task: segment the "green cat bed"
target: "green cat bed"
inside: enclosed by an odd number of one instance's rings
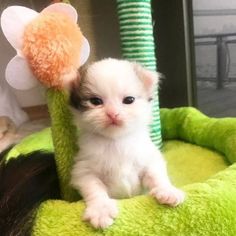
[[[49,200],[41,204],[37,210],[32,229],[32,235],[40,236],[55,235],[71,236],[80,235],[115,235],[120,236],[125,235],[129,236],[146,235],[179,235],[183,236],[196,235],[219,235],[236,236],[236,166],[234,163],[236,160],[236,119],[232,118],[219,119],[209,118],[193,108],[178,108],[176,109],[161,109],[162,134],[164,141],[163,149],[168,165],[169,173],[173,182],[187,192],[187,199],[182,205],[174,208],[158,204],[152,197],[144,195],[122,200],[118,200],[119,214],[113,225],[105,230],[95,230],[88,224],[81,221],[81,217],[85,208],[85,203],[81,200],[77,202],[70,202],[59,200]],[[8,153],[8,160],[22,153],[27,153],[37,149],[43,149],[49,151],[53,150],[50,128],[28,137]]]
[[[182,188],[187,194],[186,201],[180,206],[173,208],[161,205],[149,196],[139,196],[118,201],[119,214],[113,225],[105,230],[95,230],[88,224],[80,220],[85,207],[84,202],[78,198],[78,194],[69,186],[69,173],[73,158],[77,150],[76,144],[77,136],[68,107],[68,98],[64,92],[53,89],[47,91],[48,105],[53,128],[44,130],[25,139],[8,153],[6,161],[1,161],[0,170],[4,176],[4,170],[11,165],[10,159],[19,157],[20,154],[25,154],[37,150],[54,151],[56,165],[62,200],[50,200],[42,202],[35,212],[29,212],[34,216],[30,219],[32,235],[41,236],[67,236],[114,235],[121,236],[154,235],[203,236],[218,235],[236,236],[236,167],[234,163],[236,159],[236,119],[211,119],[192,108],[181,108],[170,110],[165,109],[161,110],[162,135],[164,141],[162,149],[167,160],[169,172],[173,183]],[[124,57],[128,59],[138,61],[150,69],[156,70],[152,25],[150,0],[117,0],[117,7],[120,26],[122,50]],[[158,101],[158,97],[156,93],[153,105],[153,123],[151,127],[151,137],[156,146],[161,146],[161,140]],[[6,211],[12,207],[6,194],[6,201],[2,201]],[[0,226],[10,222],[4,222],[0,205]],[[17,199],[21,196],[14,195],[13,200]],[[6,234],[10,235],[23,235],[21,234]],[[13,222],[16,226],[19,222]]]

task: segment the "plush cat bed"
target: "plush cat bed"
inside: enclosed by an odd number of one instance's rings
[[[88,235],[135,235],[205,235],[228,235],[236,236],[236,166],[234,163],[236,160],[236,119],[232,118],[217,119],[213,118],[209,118],[193,108],[179,108],[175,109],[161,109],[162,132],[164,140],[163,151],[167,159],[169,173],[174,184],[181,187],[187,194],[187,199],[183,204],[175,208],[159,205],[151,196],[138,196],[130,199],[118,200],[119,214],[113,225],[105,230],[95,230],[88,224],[81,221],[81,217],[85,208],[84,202],[82,200],[72,203],[60,200],[50,200],[43,202],[37,210],[32,229],[32,235],[42,236],[53,235],[79,236]],[[27,153],[39,149],[43,149],[47,151],[53,151],[53,147],[50,129],[46,129],[25,139],[8,153],[7,160],[17,156],[22,153]]]

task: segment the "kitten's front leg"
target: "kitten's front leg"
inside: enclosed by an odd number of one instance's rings
[[[107,193],[106,187],[100,179],[93,175],[88,175],[74,181],[72,177],[72,183],[75,187],[77,186],[86,203],[86,207],[85,212],[82,219],[91,223],[93,227],[98,228],[106,228],[112,224],[114,219],[118,214],[118,209],[115,200],[110,198]]]
[[[156,160],[148,166],[145,170],[143,177],[143,185],[149,189],[150,191],[150,195],[157,199],[159,203],[164,204],[166,204],[172,206],[176,206],[180,204],[184,201],[185,197],[185,193],[181,190],[172,185],[168,177],[167,173],[166,166],[163,160],[157,161]],[[156,157],[154,158],[158,158],[160,157]]]

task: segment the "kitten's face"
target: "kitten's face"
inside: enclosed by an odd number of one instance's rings
[[[71,100],[72,106],[78,110],[75,112],[76,118],[76,122],[81,129],[108,137],[118,137],[132,132],[141,127],[145,127],[151,122],[151,106],[150,101],[152,90],[149,86],[153,86],[153,81],[148,80],[144,83],[143,78],[141,78],[138,71],[141,67],[135,69],[135,65],[130,62],[112,59],[105,59],[90,66],[82,78],[78,87],[72,89]]]

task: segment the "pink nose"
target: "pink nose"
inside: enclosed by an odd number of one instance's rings
[[[114,124],[118,123],[119,119],[118,120],[119,114],[120,113],[109,112],[105,114],[107,115],[107,117],[113,122],[111,123],[116,123]]]
[[[108,114],[107,112],[107,116],[112,120],[117,120],[117,119],[119,115],[120,114],[116,113],[109,112]]]

